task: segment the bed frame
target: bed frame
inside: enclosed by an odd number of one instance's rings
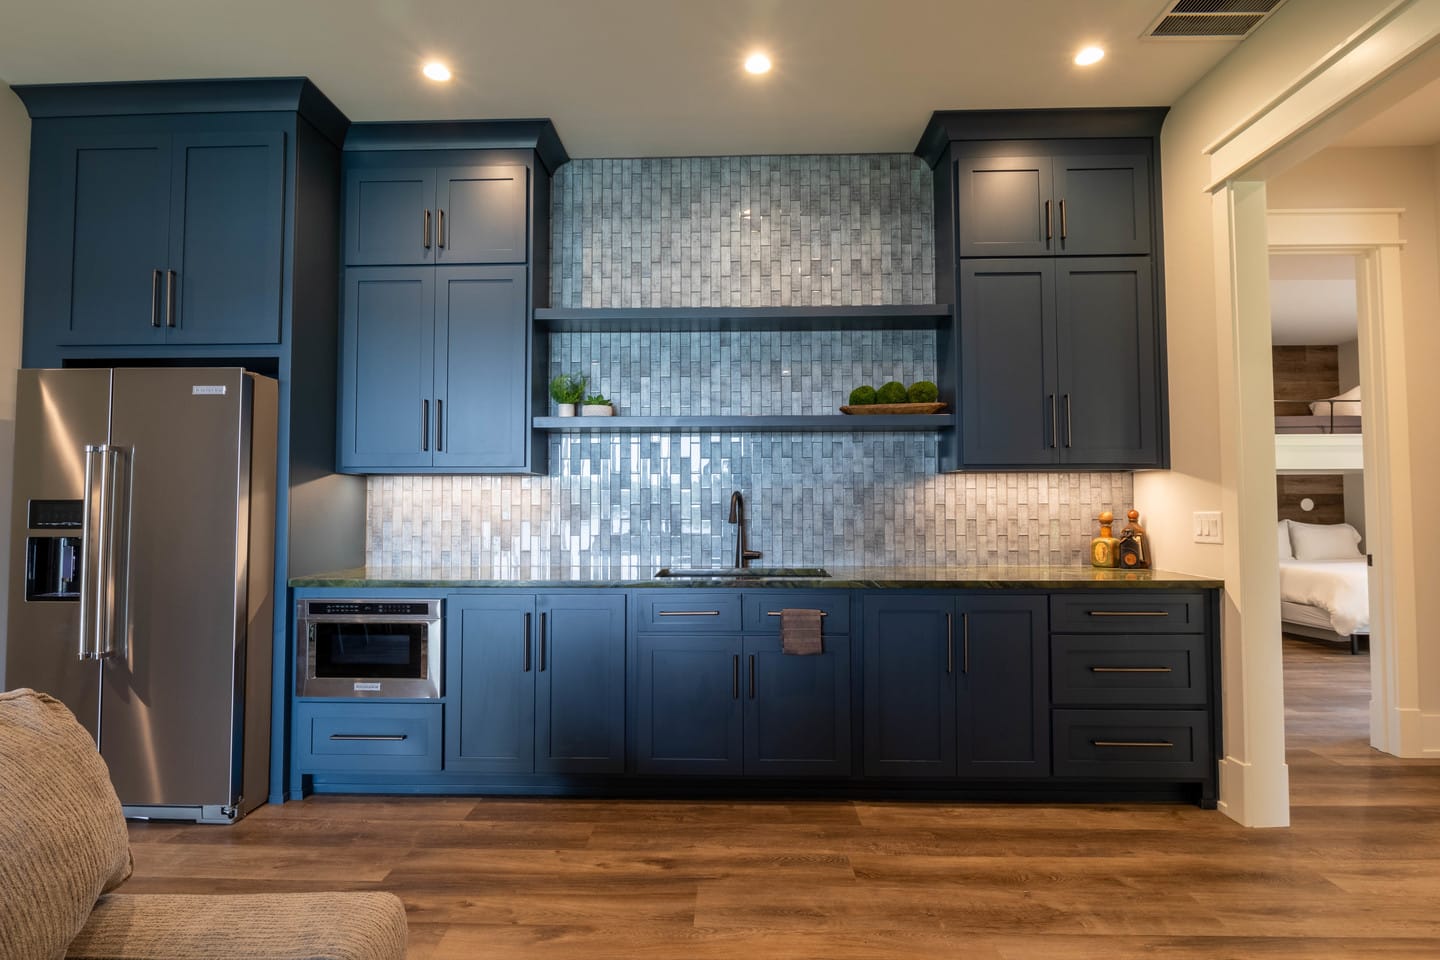
[[[1347,637],[1329,628],[1329,616],[1322,608],[1281,600],[1282,632],[1289,633],[1309,639],[1324,641],[1330,643],[1349,643],[1351,655],[1359,655],[1363,639],[1366,650],[1369,644],[1369,631],[1352,633]]]

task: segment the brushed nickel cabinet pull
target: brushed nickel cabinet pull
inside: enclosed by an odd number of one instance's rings
[[[962,614],[962,673],[968,674],[969,658],[970,636],[970,631],[968,613]]]
[[[445,211],[437,208],[438,219],[437,236],[437,242],[439,247],[443,249],[446,244]]]
[[[150,311],[151,319],[151,326],[155,328],[161,328],[161,322],[158,309],[160,280],[162,272],[160,269],[155,269],[152,273],[152,298]]]
[[[710,610],[706,611],[658,611],[657,615],[663,617],[702,617],[719,616],[721,611],[715,610]]]
[[[428,250],[431,248],[431,211],[427,207],[424,211],[422,233],[422,240],[424,248]]]
[[[1088,612],[1088,615],[1094,617],[1167,617],[1170,615],[1168,611],[1101,611],[1093,610]]]
[[[954,661],[953,613],[946,613],[947,633],[947,658],[946,673],[949,674],[953,673]]]
[[[173,270],[166,270],[166,319],[165,326],[174,329],[177,325],[177,307],[176,300],[177,272]]]
[[[756,699],[756,655],[750,654],[748,660],[749,699]]]
[[[1063,243],[1068,237],[1068,231],[1066,211],[1066,201],[1062,198],[1059,202],[1060,224],[1060,237]]]
[[[1072,427],[1071,402],[1070,394],[1066,393],[1064,396],[1064,403],[1066,426],[1066,437],[1065,446],[1067,449],[1072,447],[1073,434]]]
[[[1046,200],[1044,203],[1047,247],[1053,238],[1052,218],[1051,211],[1052,204],[1050,200]]]
[[[371,742],[402,742],[408,739],[408,735],[402,734],[377,734],[373,735],[361,734],[333,734],[328,738],[332,741],[343,742],[354,742],[358,741]]]
[[[1052,449],[1058,447],[1058,415],[1055,394],[1048,394],[1051,416],[1051,435],[1050,446]]]
[[[732,655],[732,699],[738,700],[740,696],[739,664],[740,658],[739,654]]]
[[[1167,666],[1153,667],[1126,667],[1090,666],[1090,671],[1094,673],[1173,673],[1173,668]]]
[[[422,399],[422,452],[429,452],[429,403],[428,399]]]
[[[531,668],[531,614],[527,611],[524,615],[524,627],[522,639],[522,672],[529,672]]]
[[[1123,741],[1091,740],[1091,744],[1096,747],[1143,748],[1174,748],[1174,743],[1167,740],[1145,741]]]
[[[769,617],[779,617],[782,615],[780,611],[771,611],[766,614]],[[828,613],[824,611],[819,611],[819,615],[823,618],[828,616]]]

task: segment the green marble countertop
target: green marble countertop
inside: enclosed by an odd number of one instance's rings
[[[1097,569],[1086,566],[828,566],[829,578],[655,578],[656,566],[618,563],[589,566],[388,568],[368,567],[291,578],[290,586],[298,588],[329,587],[351,589],[378,588],[665,588],[694,589],[717,588],[772,589],[1092,589],[1101,588],[1152,589],[1217,589],[1224,586],[1222,580],[1156,570]]]

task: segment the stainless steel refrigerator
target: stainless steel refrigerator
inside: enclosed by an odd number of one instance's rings
[[[274,381],[234,368],[170,368],[19,370],[17,409],[6,684],[39,689],[61,699],[95,737],[127,816],[229,823],[264,801],[268,788],[276,464],[277,392]]]

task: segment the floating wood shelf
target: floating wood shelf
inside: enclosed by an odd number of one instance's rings
[[[953,308],[947,304],[922,304],[917,305],[721,307],[591,308],[537,308],[534,312],[536,325],[541,329],[566,332],[814,331],[842,330],[937,329],[948,324],[953,316]]]
[[[681,416],[535,417],[533,423],[535,429],[558,432],[688,432],[711,433],[749,432],[857,432],[936,431],[954,428],[954,417],[949,414],[928,415],[846,416],[836,415]]]

